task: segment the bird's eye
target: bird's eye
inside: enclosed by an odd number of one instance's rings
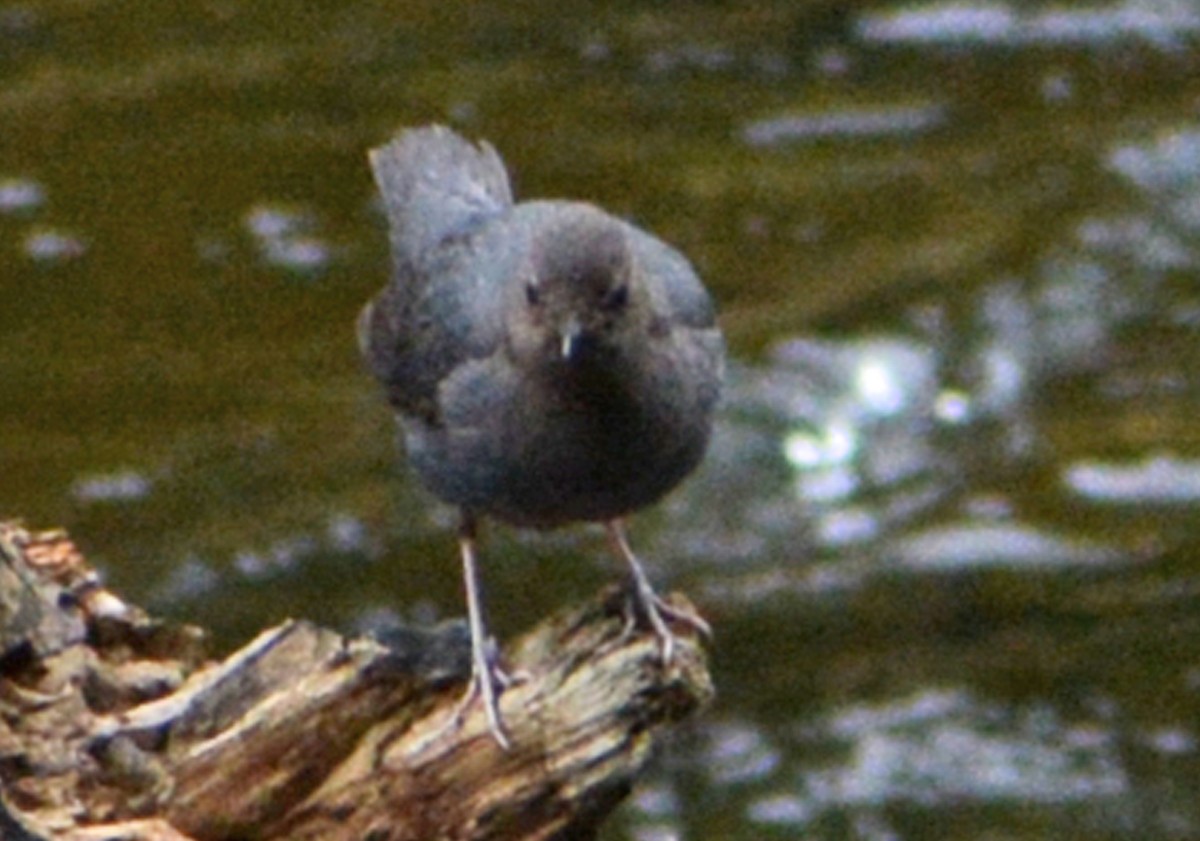
[[[628,294],[629,292],[627,284],[621,284],[605,292],[601,300],[600,305],[602,309],[611,311],[621,309],[625,307],[628,301]]]
[[[535,282],[530,282],[525,285],[525,294],[528,305],[534,306],[538,305],[540,301],[540,292]]]

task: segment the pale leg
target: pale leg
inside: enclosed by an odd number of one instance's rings
[[[631,591],[634,613],[631,624],[640,618],[649,623],[650,628],[659,639],[661,660],[665,665],[670,663],[674,653],[674,636],[667,624],[668,621],[676,621],[689,625],[706,637],[712,636],[711,628],[705,620],[696,614],[681,611],[669,605],[655,593],[643,568],[629,545],[623,522],[619,520],[613,520],[606,523],[608,538],[614,552],[627,563],[631,577]]]
[[[490,732],[500,746],[505,749],[510,748],[510,741],[503,724],[499,708],[499,694],[514,681],[500,668],[494,641],[487,635],[477,570],[476,553],[476,525],[474,517],[464,512],[459,537],[467,602],[472,654],[472,674],[467,690],[456,708],[449,725],[454,726],[460,723],[466,711],[478,696],[482,701]]]

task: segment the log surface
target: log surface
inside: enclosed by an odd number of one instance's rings
[[[478,704],[451,721],[469,669],[466,634],[458,623],[432,630],[403,630],[385,645],[371,639],[350,639],[300,620],[269,629],[221,662],[205,659],[203,631],[155,619],[103,589],[66,535],[0,523],[0,837],[7,839],[329,839],[497,839],[588,839],[629,791],[667,727],[698,710],[713,695],[703,648],[684,626],[671,665],[663,667],[654,635],[627,630],[624,595],[614,588],[544,621],[506,651],[506,663],[526,678],[505,691],[500,705],[514,745],[505,752],[492,739]],[[673,596],[676,608],[691,612],[688,602]]]

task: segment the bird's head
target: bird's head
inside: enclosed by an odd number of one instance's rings
[[[512,307],[517,324],[511,325],[515,354],[550,366],[589,367],[614,356],[644,324],[643,314],[648,307],[624,226],[609,216],[594,212],[569,216],[560,223],[543,227],[533,238],[528,262]]]

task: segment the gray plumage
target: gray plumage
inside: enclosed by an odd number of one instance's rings
[[[476,520],[487,515],[521,526],[549,528],[575,521],[605,521],[612,549],[629,566],[631,621],[649,626],[660,640],[663,663],[671,662],[674,638],[667,622],[682,622],[706,634],[705,620],[659,600],[626,538],[621,518],[659,499],[696,467],[705,452],[721,384],[724,350],[709,297],[685,258],[661,241],[587,203],[543,200],[515,203],[502,160],[488,143],[472,144],[444,127],[408,130],[369,156],[388,218],[394,277],[359,316],[359,342],[368,367],[382,384],[403,428],[408,459],[425,486],[463,512],[460,540],[472,641],[473,680],[453,720],[458,722],[475,698],[482,699],[490,733],[503,748],[510,743],[500,714],[500,693],[513,681],[501,668],[484,622],[475,548]]]
[[[723,346],[708,295],[683,256],[664,243],[589,204],[560,201],[514,202],[503,164],[490,144],[475,146],[443,127],[409,130],[370,155],[390,223],[394,278],[360,317],[360,342],[370,369],[381,382],[402,423],[410,462],[423,482],[439,497],[468,511],[527,526],[550,527],[577,520],[612,520],[656,501],[697,465],[705,449],[721,381]],[[574,357],[563,356],[564,330],[579,330]]]

